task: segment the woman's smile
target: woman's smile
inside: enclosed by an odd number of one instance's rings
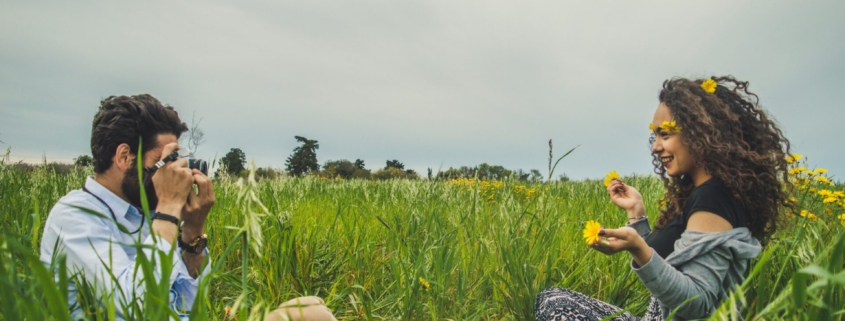
[[[669,164],[674,160],[674,156],[661,156],[660,159],[664,167],[668,167]]]

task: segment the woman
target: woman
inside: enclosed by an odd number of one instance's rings
[[[629,221],[626,227],[618,229],[602,229],[600,234],[608,239],[590,244],[591,248],[608,255],[627,250],[632,257],[632,268],[653,296],[643,320],[663,320],[676,309],[675,320],[706,318],[716,310],[736,285],[744,281],[748,262],[760,253],[761,247],[780,224],[779,212],[789,196],[781,183],[786,180],[789,143],[777,126],[757,104],[758,96],[747,91],[748,83],[728,77],[694,80],[678,78],[664,82],[652,123],[652,146],[653,164],[666,189],[655,231],[651,231],[641,195],[636,189],[616,179],[606,188],[613,203],[627,211]],[[540,293],[535,302],[536,320],[598,320],[615,314],[614,320],[641,320],[619,308],[576,292],[554,287]]]

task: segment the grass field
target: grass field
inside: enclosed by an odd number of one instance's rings
[[[314,295],[322,296],[340,320],[533,320],[533,297],[546,286],[561,286],[591,295],[641,315],[650,296],[629,267],[630,256],[624,253],[609,257],[587,248],[580,234],[586,220],[594,219],[606,226],[623,226],[626,214],[612,205],[600,180],[525,185],[517,181],[375,181],[355,180],[341,181],[304,178],[258,182],[217,181],[215,185],[217,200],[208,221],[209,247],[214,268],[192,313],[199,319],[223,319],[226,311],[240,320],[258,317],[264,310],[295,296]],[[779,232],[754,264],[749,279],[713,319],[730,318],[730,305],[745,301],[746,320],[841,320],[845,311],[845,274],[842,270],[845,247],[845,218],[841,196],[835,203],[818,193],[824,190],[843,191],[845,187],[814,180],[811,175],[805,185],[799,177],[796,200],[807,213],[789,216],[788,228]],[[27,172],[0,164],[0,284],[2,320],[67,320],[66,298],[47,269],[38,263],[38,248],[43,225],[50,208],[64,193],[81,187],[89,169],[62,175],[40,167]],[[654,177],[624,177],[624,181],[643,192],[649,215],[654,223],[663,185]],[[164,289],[138,299],[139,319],[162,319],[160,300]],[[106,316],[114,306],[93,304],[89,298],[83,309]]]

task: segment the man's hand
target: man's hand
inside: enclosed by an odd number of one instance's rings
[[[302,297],[293,299],[281,304],[278,308],[267,315],[265,321],[280,321],[284,320],[301,321],[337,321],[325,304],[322,299],[318,297],[310,296],[308,297]]]
[[[192,241],[204,233],[204,225],[207,217],[215,201],[215,194],[211,180],[198,170],[192,169],[193,183],[197,185],[197,191],[195,194],[192,189],[182,210],[182,218],[183,222],[182,231],[182,240],[187,243]]]
[[[162,213],[170,215],[181,219],[181,211],[188,199],[189,194],[192,190],[193,178],[186,159],[181,158],[164,165],[155,172],[152,177],[152,181],[155,188],[158,201],[156,211]],[[162,159],[179,148],[177,143],[169,143],[163,148]]]

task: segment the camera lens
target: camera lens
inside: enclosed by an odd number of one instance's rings
[[[199,159],[188,159],[188,167],[192,169],[196,169],[203,173],[203,174],[207,176],[208,174],[208,164],[206,161]]]

